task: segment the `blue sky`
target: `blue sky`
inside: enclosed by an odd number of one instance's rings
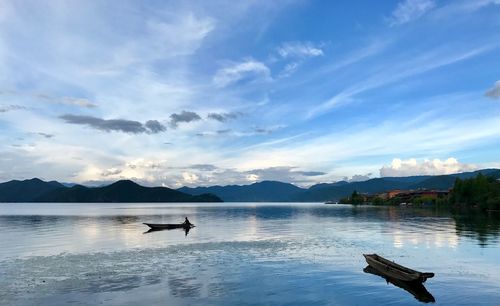
[[[343,179],[362,180],[370,177],[449,173],[500,166],[500,0],[454,1],[421,0],[377,1],[5,1],[0,3],[0,181],[36,177],[91,184],[130,178],[144,184],[177,187],[184,185],[243,184],[264,180],[281,180],[304,186]]]

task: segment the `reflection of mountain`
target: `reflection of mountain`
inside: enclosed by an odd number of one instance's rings
[[[108,186],[92,188],[76,185],[72,187],[67,187],[56,182],[44,182],[37,179],[22,181],[11,181],[6,183],[0,184],[0,201],[5,202],[71,202],[80,203],[84,202],[88,203],[105,202],[222,202],[218,197],[210,194],[205,194],[193,196],[179,191],[164,187],[144,187],[127,180],[119,181]]]
[[[427,290],[423,284],[419,282],[406,282],[396,279],[387,276],[382,274],[377,270],[371,266],[368,266],[363,269],[363,272],[379,276],[385,279],[387,282],[392,284],[398,287],[403,289],[411,294],[418,300],[421,302],[428,303],[430,302],[435,303],[435,298]]]

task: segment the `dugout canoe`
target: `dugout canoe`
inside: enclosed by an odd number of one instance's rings
[[[142,223],[148,226],[153,230],[170,229],[189,229],[193,227],[195,227],[196,226],[192,224],[188,225],[183,223],[181,224],[160,224],[146,223]]]
[[[405,267],[394,262],[386,259],[376,254],[363,254],[368,264],[369,265],[381,273],[385,275],[402,281],[411,282],[425,282],[428,278],[432,278],[434,275],[434,273],[426,272],[421,272]]]

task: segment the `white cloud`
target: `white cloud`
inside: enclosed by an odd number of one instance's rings
[[[495,82],[494,86],[485,93],[485,96],[490,97],[488,98],[496,99],[500,98],[500,80],[496,82]]]
[[[464,164],[459,162],[456,158],[451,157],[445,160],[436,159],[430,160],[426,159],[420,162],[413,158],[407,160],[403,160],[398,158],[393,159],[391,164],[387,166],[383,166],[380,170],[380,177],[396,177],[420,175],[440,175],[457,173],[478,170],[477,166],[470,164]]]
[[[343,177],[344,182],[345,181],[352,182],[359,182],[366,181],[370,179],[371,179],[372,172],[364,175],[358,174],[353,175],[351,178],[347,177]]]
[[[415,20],[421,17],[427,12],[435,7],[435,2],[432,0],[404,0],[398,4],[396,8],[392,13],[390,20],[391,26],[399,25],[407,23]]]
[[[246,178],[248,181],[254,183],[252,182],[257,182],[259,180],[259,176],[255,174],[250,174],[246,176]]]
[[[183,180],[185,183],[190,184],[194,184],[198,182],[199,178],[196,174],[187,172],[183,172],[182,174]]]
[[[262,80],[267,81],[271,80],[271,74],[270,70],[264,63],[251,59],[247,59],[242,62],[236,63],[232,63],[225,67],[218,70],[215,75],[213,79],[214,84],[218,87],[224,87],[237,82],[244,80]]]
[[[323,50],[316,46],[315,46],[310,42],[286,42],[281,45],[277,50],[279,55],[284,58],[299,58],[314,57],[324,55]]]

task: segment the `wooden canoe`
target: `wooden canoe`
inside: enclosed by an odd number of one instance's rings
[[[402,266],[384,258],[376,254],[363,254],[368,264],[381,273],[389,277],[400,280],[408,282],[425,282],[428,278],[432,278],[434,275],[434,273],[425,272],[421,272]]]
[[[150,228],[154,230],[167,229],[189,229],[193,227],[195,227],[196,226],[192,224],[188,225],[183,223],[181,224],[158,224],[146,223],[142,223],[144,224],[150,227]]]

